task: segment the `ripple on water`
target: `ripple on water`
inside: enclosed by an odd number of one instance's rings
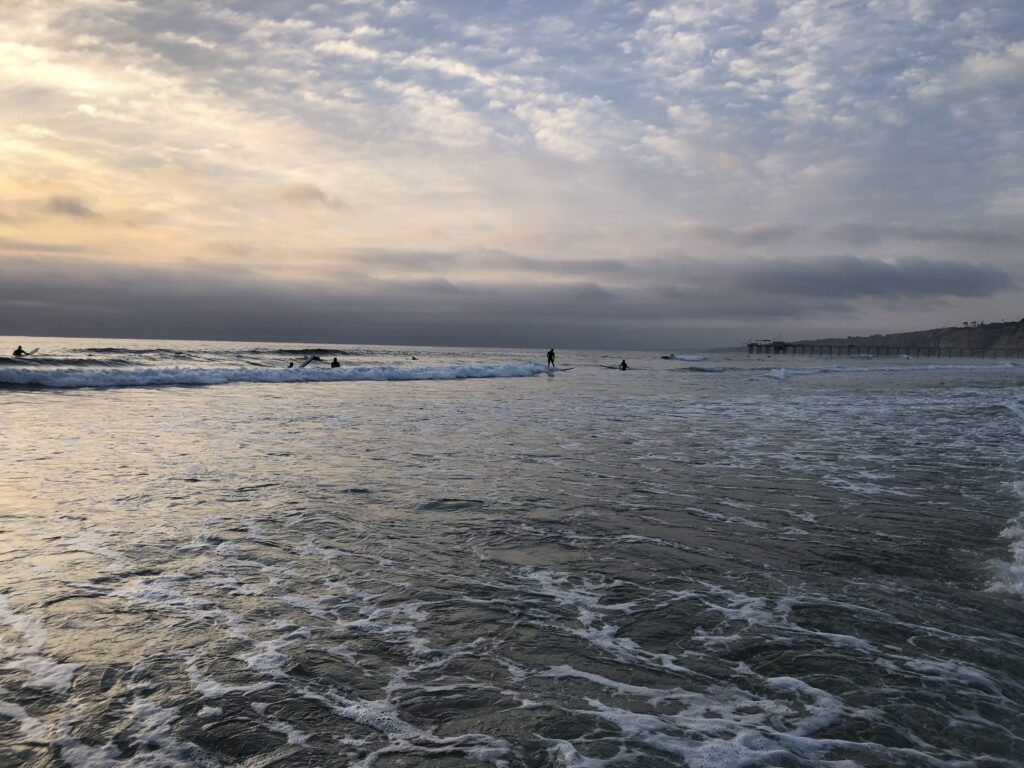
[[[23,457],[0,474],[7,507],[0,558],[0,764],[16,766],[433,765],[561,766],[1015,766],[1024,763],[1021,601],[1014,584],[1020,510],[1019,423],[1001,384],[943,388],[908,372],[897,387],[869,374],[790,377],[781,382],[728,369],[715,374],[716,390],[694,394],[709,377],[632,378],[610,390],[604,374],[580,368],[575,379],[360,384],[344,391],[312,385],[282,406],[279,386],[91,393],[85,401],[42,392],[53,419],[30,423],[14,408],[10,429],[25,435]]]

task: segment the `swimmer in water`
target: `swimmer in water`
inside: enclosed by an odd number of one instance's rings
[[[336,368],[340,367],[340,362],[339,362],[337,357],[334,357],[330,365],[331,368]]]

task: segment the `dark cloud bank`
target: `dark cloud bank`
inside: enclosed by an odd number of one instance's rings
[[[162,269],[78,262],[67,258],[31,256],[24,250],[0,258],[0,325],[6,334],[501,346],[571,346],[609,348],[673,348],[679,344],[728,344],[740,342],[769,323],[804,320],[809,334],[815,331],[815,318],[848,316],[852,327],[866,302],[941,300],[958,297],[986,297],[1013,286],[1011,275],[991,265],[917,259],[893,262],[837,256],[808,263],[768,261],[721,265],[663,260],[618,265],[614,262],[589,263],[589,270],[631,277],[618,288],[608,288],[583,278],[588,269],[566,262],[550,262],[541,271],[528,259],[509,258],[506,269],[521,270],[524,278],[511,284],[461,284],[435,277],[416,281],[382,281],[356,275],[330,283],[302,284],[202,268]],[[559,273],[559,263],[567,281],[556,285],[532,283],[528,275]],[[392,262],[415,261],[412,255],[398,253]],[[473,259],[451,256],[463,266]]]

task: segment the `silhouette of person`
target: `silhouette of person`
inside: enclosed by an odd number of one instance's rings
[[[624,371],[628,369],[628,366],[625,360],[623,359],[619,366],[618,365],[619,369]]]
[[[13,351],[13,356],[18,357],[25,356],[27,353],[23,349],[21,345],[17,345],[19,346]]]
[[[289,368],[289,369],[294,367],[294,362],[292,361],[291,360],[288,364],[287,368]]]
[[[552,347],[547,353],[547,361],[548,367],[555,368],[555,353]]]
[[[340,364],[337,357],[334,357],[331,363],[330,367],[332,368],[336,368],[340,367]]]

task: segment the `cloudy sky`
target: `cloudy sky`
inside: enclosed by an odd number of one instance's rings
[[[673,2],[590,0],[337,0],[312,4],[287,0],[0,0],[0,333],[23,334],[679,349],[742,342],[751,336],[800,337],[911,329],[1024,316],[1024,4],[1017,0],[692,0]]]

